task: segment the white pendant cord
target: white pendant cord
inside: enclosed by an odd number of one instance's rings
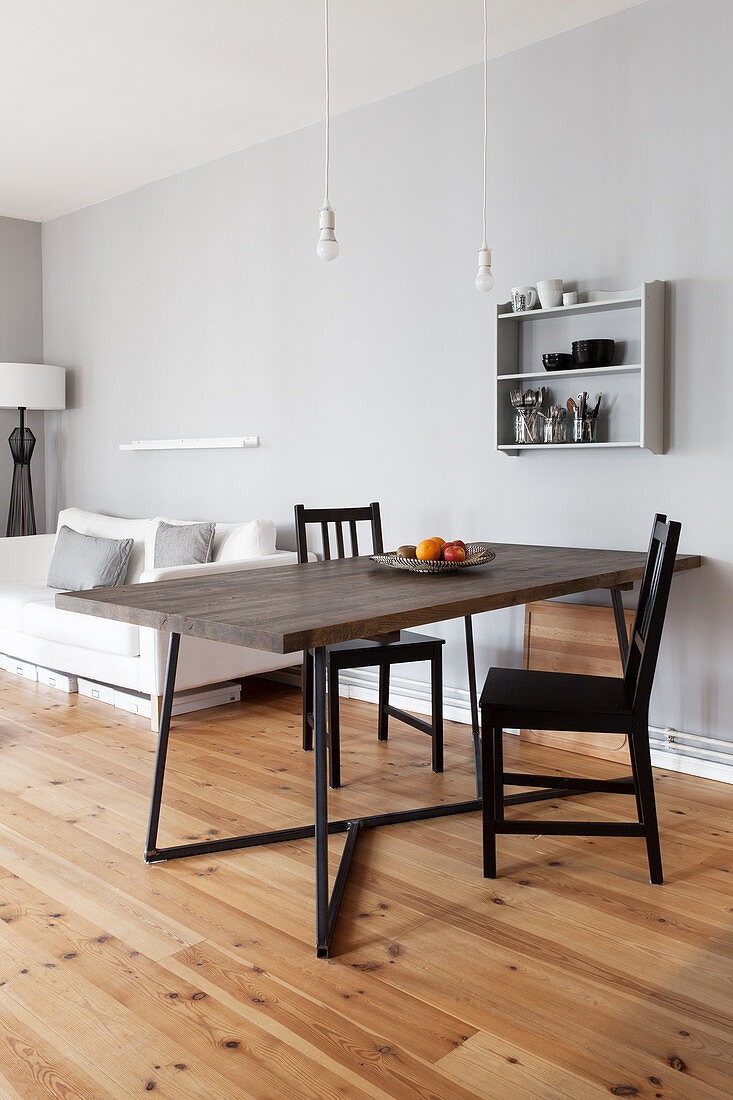
[[[325,53],[325,165],[324,198],[323,207],[329,207],[330,142],[330,65],[329,42],[329,9],[328,0],[324,0],[324,31]]]
[[[487,164],[488,142],[488,15],[487,10],[488,0],[483,0],[484,46],[484,71],[483,75],[484,107],[483,156],[483,226],[482,249],[487,249]]]
[[[491,252],[487,244],[487,168],[488,146],[488,0],[483,0],[484,42],[483,103],[484,118],[483,141],[483,175],[482,244],[478,254],[478,269],[474,284],[477,290],[486,292],[491,290],[495,284],[491,268]]]
[[[325,81],[325,155],[324,178],[324,197],[323,204],[319,212],[319,238],[316,248],[317,256],[324,261],[331,261],[339,255],[339,246],[335,236],[335,216],[329,201],[330,165],[330,53],[329,30],[329,7],[328,0],[324,0]]]

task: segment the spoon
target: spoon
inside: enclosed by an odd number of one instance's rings
[[[576,418],[579,414],[578,407],[572,397],[567,400],[567,407],[568,411],[572,413]]]

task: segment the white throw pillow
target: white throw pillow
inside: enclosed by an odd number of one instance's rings
[[[71,507],[61,511],[58,516],[57,533],[64,525],[79,533],[105,538],[120,539],[130,538],[134,540],[125,581],[126,584],[137,583],[145,567],[147,538],[151,531],[154,539],[154,532],[157,524],[148,519],[129,519],[90,512],[77,508]]]
[[[212,553],[213,560],[225,562],[262,557],[276,553],[276,528],[274,522],[268,519],[261,519],[237,524],[217,524]]]
[[[222,562],[254,559],[275,553],[276,529],[274,522],[268,519],[259,519],[236,524],[216,523],[211,560]],[[154,569],[155,533],[160,522],[172,525],[186,525],[203,521],[197,520],[184,520],[165,517],[155,517],[149,524],[145,549],[145,570]]]

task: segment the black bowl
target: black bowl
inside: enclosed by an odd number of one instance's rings
[[[544,366],[547,371],[559,371],[572,369],[574,365],[573,356],[567,353],[547,353],[542,355],[542,361]]]
[[[614,353],[615,341],[608,339],[591,339],[587,340],[574,341],[572,345],[572,354],[575,364],[585,366],[602,367],[611,365]]]

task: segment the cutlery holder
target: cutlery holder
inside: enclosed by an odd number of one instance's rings
[[[573,420],[573,443],[593,443],[597,442],[598,417],[575,417]]]
[[[548,418],[544,421],[544,442],[547,444],[563,444],[567,442],[567,423],[565,419]]]
[[[539,444],[543,442],[543,427],[546,420],[535,407],[515,408],[514,427],[514,441],[518,444]]]

